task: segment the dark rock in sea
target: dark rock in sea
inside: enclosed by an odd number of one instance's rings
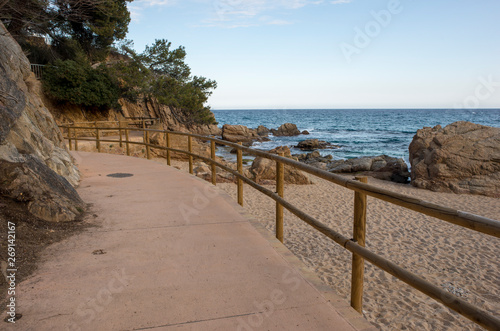
[[[310,133],[306,130],[304,130],[300,133],[303,135],[309,135]]]
[[[300,131],[298,130],[296,125],[291,123],[286,123],[282,125],[276,130],[275,129],[271,129],[272,134],[275,136],[295,136],[300,135]]]
[[[401,183],[407,183],[410,175],[407,165],[404,160],[383,155],[382,156],[357,158],[346,160],[339,160],[333,161],[328,164],[328,171],[336,173],[357,173],[363,175],[371,176],[375,178]]]
[[[250,147],[254,141],[269,141],[270,139],[266,137],[262,137],[258,135],[257,130],[251,129],[245,126],[241,125],[231,125],[225,124],[222,129],[222,139],[231,142],[242,142],[244,146]]]
[[[251,142],[259,138],[258,134],[257,134],[256,130],[250,129],[248,127],[241,125],[233,125],[225,124],[222,128],[222,139],[232,142]]]
[[[256,131],[259,136],[264,137],[268,137],[268,135],[271,131],[269,129],[262,125],[261,125],[257,127]]]
[[[317,151],[313,151],[313,152],[305,154],[295,154],[293,155],[297,160],[311,165],[320,163],[324,163],[326,164],[330,162],[333,158],[331,155],[326,155],[328,156],[322,157],[321,154]],[[323,168],[323,166],[320,167]]]
[[[321,141],[317,139],[306,139],[308,140],[300,141],[296,147],[302,150],[311,150],[322,149],[339,148],[339,146],[332,144],[329,143],[325,141]]]
[[[500,128],[485,126],[463,121],[450,124],[443,128],[439,125],[433,128],[428,127],[418,130],[409,147],[410,161],[412,167],[411,180],[413,186],[428,189],[435,191],[477,194],[495,197],[500,197]]]

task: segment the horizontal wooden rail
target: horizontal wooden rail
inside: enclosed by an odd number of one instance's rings
[[[212,153],[210,158],[189,151],[142,142],[128,141],[128,131],[140,131],[148,134],[153,133],[167,133],[167,135],[178,135],[196,138],[203,141],[211,141],[211,146],[215,143],[232,147],[239,151],[273,160],[281,164],[287,165],[359,193],[363,194],[430,216],[476,231],[500,238],[500,225],[499,221],[449,208],[363,183],[335,174],[318,169],[291,159],[242,146],[237,144],[210,137],[187,133],[154,129],[132,128],[124,128],[126,135],[126,143],[145,146],[151,148],[186,154],[191,159],[196,158],[216,166],[233,175],[240,181],[245,183],[274,200],[306,223],[346,249],[385,271],[432,298],[489,330],[500,330],[500,319],[454,295],[391,262],[385,258],[374,253],[330,228],[302,211],[284,199],[278,194],[245,177],[242,173],[216,161]],[[65,137],[66,139],[105,142],[119,142],[119,140],[92,138],[77,138],[75,130],[74,136]],[[63,128],[89,130],[115,130],[118,128],[109,128],[66,126],[59,126]]]

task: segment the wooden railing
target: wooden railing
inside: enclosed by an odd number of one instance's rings
[[[408,271],[385,258],[365,248],[366,206],[366,197],[370,196],[484,234],[500,238],[500,222],[495,220],[446,207],[366,184],[366,178],[349,179],[340,175],[321,170],[288,158],[245,147],[241,145],[210,137],[187,133],[153,129],[131,128],[122,122],[115,122],[118,126],[114,128],[93,126],[87,127],[72,125],[60,125],[61,129],[65,130],[70,149],[78,150],[78,140],[95,141],[97,150],[101,153],[101,142],[126,144],[126,153],[130,156],[130,144],[146,146],[146,158],[151,159],[151,148],[167,151],[167,164],[171,166],[171,152],[183,153],[189,156],[189,172],[193,174],[193,159],[198,158],[211,165],[212,175],[212,184],[216,185],[216,166],[236,176],[238,186],[237,195],[238,203],[243,206],[243,182],[276,201],[276,237],[283,243],[283,207],[302,220],[341,246],[353,253],[351,293],[351,306],[361,313],[362,309],[364,259],[369,262],[467,318],[489,330],[500,330],[500,319]],[[284,199],[284,165],[289,166],[349,189],[355,191],[354,206],[355,206],[353,239],[347,238],[299,209]],[[260,185],[243,175],[242,152],[276,161],[276,193]],[[237,171],[216,161],[215,143],[237,149]],[[210,141],[211,149],[210,157],[194,154],[192,148],[192,138],[206,142]],[[186,136],[189,150],[171,148],[171,135]],[[166,146],[150,144],[150,137],[152,133],[166,134]],[[119,130],[119,140],[102,139],[100,133],[106,130]],[[143,141],[130,141],[129,131],[143,131]],[[96,130],[95,137],[78,137],[76,130]],[[123,142],[123,132],[126,138]]]

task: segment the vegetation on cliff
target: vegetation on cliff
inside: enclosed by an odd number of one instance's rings
[[[114,43],[124,40],[131,17],[125,5],[131,0],[50,0],[44,1],[32,0],[24,1],[14,0],[0,3],[0,19],[26,52],[31,63],[46,64],[43,80],[44,91],[48,97],[61,104],[70,104],[80,106],[85,109],[120,109],[118,99],[123,98],[136,103],[142,98],[179,109],[190,118],[192,123],[205,124],[216,124],[215,119],[206,103],[216,85],[215,81],[200,76],[191,76],[191,70],[185,62],[186,52],[182,46],[172,50],[171,43],[164,39],[158,40],[139,55],[127,43],[119,49],[112,47]]]

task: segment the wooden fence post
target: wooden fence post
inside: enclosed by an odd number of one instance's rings
[[[189,155],[189,173],[192,174],[193,174],[193,156],[191,155]],[[191,154],[192,152],[192,137],[190,136],[188,136],[188,150]]]
[[[146,153],[147,159],[151,159],[151,149],[149,145],[150,143],[150,132],[148,131],[144,132],[146,133],[146,145],[147,143],[146,149]]]
[[[363,289],[364,275],[364,259],[360,256],[353,253],[352,262],[351,298],[351,306],[357,311],[362,314]],[[366,221],[367,195],[362,193],[355,192],[354,203],[354,215],[353,240],[360,246],[365,247]],[[368,183],[367,177],[356,177],[356,179],[363,183]]]
[[[118,121],[119,131],[119,146],[122,147],[123,147],[122,130],[122,121],[120,120]]]
[[[74,136],[74,141],[75,151],[78,151],[78,142],[77,133],[77,129],[75,129],[73,130]]]
[[[242,206],[243,206],[243,183],[242,179],[238,178],[237,181],[238,203]],[[237,169],[238,173],[242,175],[243,173],[242,154],[242,150],[238,148],[237,151]],[[242,146],[242,142],[239,142],[238,145]]]
[[[68,141],[69,145],[69,149],[71,152],[72,148],[72,144],[71,131],[71,127],[68,126],[67,129]]]
[[[276,161],[276,192],[279,196],[283,198],[284,194],[284,164],[279,161]],[[283,206],[278,202],[276,202],[276,238],[283,243],[283,226],[284,228],[283,221],[284,223],[283,214]],[[280,151],[279,156],[284,157],[284,153]]]
[[[99,122],[95,121],[96,133],[96,146],[97,150],[100,154],[101,151],[100,138],[100,133],[98,125],[98,123]]]
[[[211,164],[212,180],[212,184],[215,185],[216,185],[217,182],[216,177],[216,167],[215,163],[214,163],[216,159],[215,148],[215,142],[213,141],[211,141],[211,158],[213,162]]]
[[[130,156],[130,148],[129,139],[129,135],[128,120],[127,123],[125,130],[126,147],[126,150],[127,156]]]
[[[166,138],[167,148],[171,148],[170,133],[166,132]],[[171,166],[171,154],[170,150],[167,150],[167,165]]]
[[[145,133],[146,125],[146,121],[144,120],[142,120],[143,137],[143,141],[145,141],[146,137],[146,131]]]

